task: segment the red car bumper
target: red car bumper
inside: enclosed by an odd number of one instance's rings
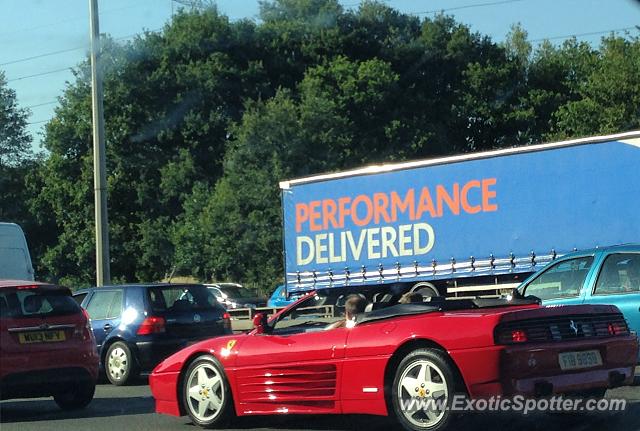
[[[3,354],[0,370],[0,391],[3,399],[18,398],[26,398],[53,395],[62,387],[84,381],[96,382],[98,375],[99,360],[94,343],[87,343],[83,349],[66,351],[62,350],[52,353],[48,351],[42,352],[30,352],[26,354],[11,353]]]
[[[152,373],[149,377],[149,383],[151,391],[155,399],[155,409],[157,413],[165,414],[173,416],[181,416],[181,414],[177,397],[177,387],[179,375],[179,372],[169,372],[165,373]]]
[[[514,395],[541,396],[562,393],[578,392],[598,388],[607,388],[631,384],[633,380],[635,365],[637,361],[638,345],[634,336],[601,339],[597,344],[592,340],[576,340],[559,345],[552,343],[529,345],[525,344],[507,346],[502,352],[500,360],[500,384],[505,395]],[[560,353],[590,351],[597,350],[602,358],[602,365],[572,370],[561,370],[559,357]]]

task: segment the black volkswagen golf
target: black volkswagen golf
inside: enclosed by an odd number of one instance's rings
[[[230,317],[223,306],[219,304],[209,289],[200,284],[133,284],[96,287],[80,290],[74,294],[74,298],[89,314],[100,357],[100,364],[110,382],[116,385],[123,385],[135,378],[142,372],[151,370],[166,357],[194,342],[217,336],[231,333]]]

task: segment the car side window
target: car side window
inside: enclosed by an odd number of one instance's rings
[[[543,300],[549,299],[578,296],[594,260],[593,256],[586,256],[558,262],[546,269],[541,273],[527,285],[524,291],[525,295],[533,295]]]
[[[122,291],[118,290],[119,291],[102,291],[94,292],[86,308],[89,315],[92,320],[99,320],[119,317],[122,309]]]
[[[620,254],[614,254],[607,256],[603,264],[595,286],[593,294],[597,295],[636,293],[640,292],[640,254],[628,253],[622,253]]]
[[[109,318],[113,318],[120,317],[122,311],[123,303],[123,291],[121,290],[116,291],[109,310]]]
[[[79,306],[80,305],[81,305],[87,295],[87,293],[83,293],[81,294],[77,294],[73,296],[73,298]]]

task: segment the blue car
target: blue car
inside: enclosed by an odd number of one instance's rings
[[[267,307],[285,307],[299,299],[302,295],[291,295],[287,298],[285,286],[283,283],[282,285],[278,285],[272,294],[267,303]]]
[[[97,287],[80,290],[74,294],[74,298],[89,314],[100,357],[100,364],[110,382],[116,385],[123,385],[135,379],[140,372],[150,371],[165,358],[192,343],[212,337],[231,333],[230,316],[206,286],[195,284],[138,284]]]
[[[617,306],[623,313],[631,330],[640,335],[640,244],[600,248],[568,254],[551,263],[524,281],[518,288],[519,293],[525,295],[533,295],[543,300],[543,305],[596,304],[611,304]],[[576,337],[589,328],[580,328],[579,321],[576,327]]]

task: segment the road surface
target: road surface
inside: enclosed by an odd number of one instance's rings
[[[0,431],[28,431],[32,430],[61,431],[87,430],[98,431],[150,430],[157,431],[171,430],[180,431],[195,431],[187,417],[177,418],[154,414],[154,402],[145,378],[133,386],[118,387],[103,383],[98,385],[95,398],[88,408],[80,411],[61,412],[52,399],[8,400],[0,403]],[[607,397],[621,397],[630,400],[627,409],[624,413],[553,414],[537,413],[524,416],[517,413],[484,413],[466,414],[456,423],[455,431],[501,430],[508,431],[640,431],[640,387],[616,389],[608,392]],[[338,431],[361,430],[380,431],[399,428],[391,425],[384,417],[354,416],[302,416],[243,418],[235,421],[231,430],[299,430]]]

